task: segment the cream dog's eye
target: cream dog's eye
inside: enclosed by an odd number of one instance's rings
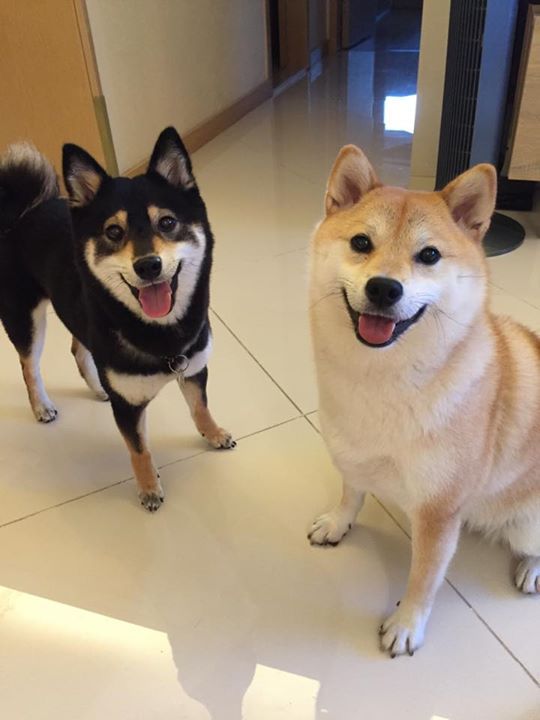
[[[424,248],[420,251],[416,257],[418,261],[426,265],[434,265],[441,259],[441,255],[438,249],[432,246],[429,246]]]
[[[359,234],[352,237],[350,241],[350,245],[353,251],[366,254],[372,251],[373,247],[372,243],[370,239],[367,235],[363,234]]]

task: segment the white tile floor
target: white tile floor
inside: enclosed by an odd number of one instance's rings
[[[378,651],[376,628],[403,591],[409,559],[409,540],[399,515],[370,499],[352,533],[336,549],[311,548],[304,537],[313,516],[336,499],[340,486],[317,431],[316,400],[306,318],[306,250],[311,229],[319,217],[326,174],[341,143],[362,142],[389,181],[407,182],[410,135],[384,132],[371,112],[376,99],[362,72],[373,68],[373,53],[355,52],[264,105],[196,154],[194,163],[218,241],[213,290],[215,353],[211,366],[210,398],[217,418],[242,439],[234,453],[212,452],[196,437],[179,393],[172,386],[151,406],[150,431],[168,499],[157,515],[146,514],[137,504],[128,461],[108,407],[90,399],[71,361],[68,336],[52,314],[43,372],[62,415],[54,425],[41,427],[31,420],[15,354],[0,334],[0,451],[2,500],[0,517],[0,716],[20,720],[171,719],[258,720],[358,720],[428,720],[435,716],[456,720],[538,720],[540,716],[540,602],[512,591],[506,552],[466,536],[438,599],[425,647],[413,657],[391,661]],[[526,244],[512,255],[491,260],[495,307],[540,330],[540,243],[538,229],[529,223]]]

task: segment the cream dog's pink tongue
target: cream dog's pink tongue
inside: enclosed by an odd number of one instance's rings
[[[359,316],[358,327],[358,333],[365,341],[373,345],[381,345],[389,341],[395,329],[395,322],[391,319],[380,316],[370,315],[365,314]]]
[[[139,291],[138,299],[146,315],[152,318],[158,318],[167,315],[171,309],[172,291],[169,282],[164,282],[141,288]]]

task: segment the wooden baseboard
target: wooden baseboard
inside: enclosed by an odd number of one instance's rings
[[[193,153],[239,120],[245,115],[272,96],[273,92],[272,81],[268,79],[233,104],[181,136],[189,152]],[[124,173],[128,178],[145,172],[148,164],[147,158]]]

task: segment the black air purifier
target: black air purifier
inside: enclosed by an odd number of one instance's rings
[[[521,0],[451,0],[445,78],[436,183],[437,190],[473,165],[482,162],[492,163],[498,170],[502,166],[508,130],[509,98],[513,93],[510,87],[515,65],[516,27]],[[484,242],[487,255],[496,255],[511,251],[523,243],[524,231],[521,225],[507,216],[495,213]]]

